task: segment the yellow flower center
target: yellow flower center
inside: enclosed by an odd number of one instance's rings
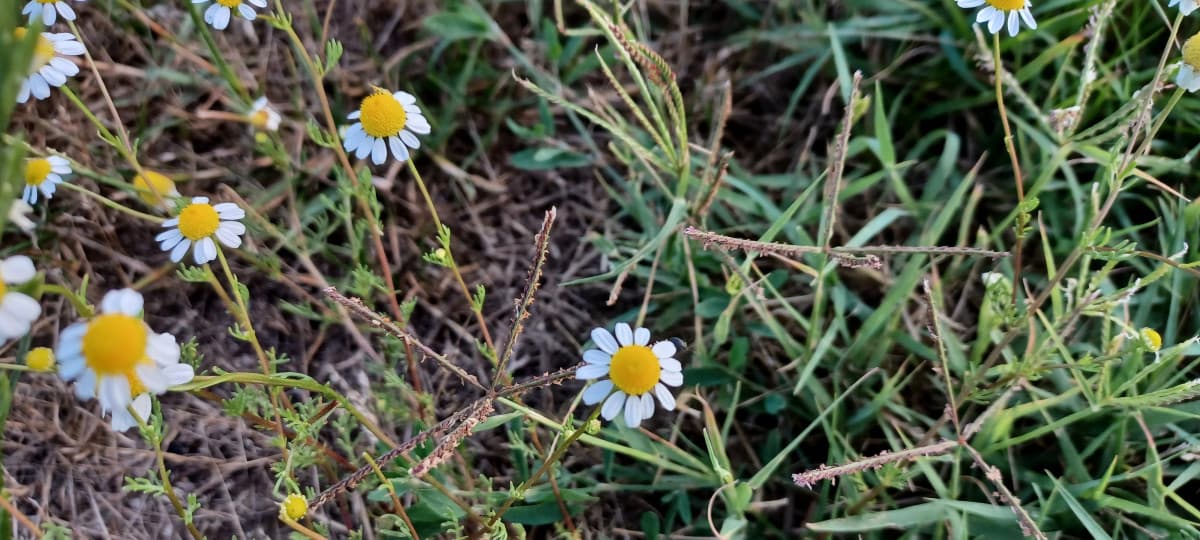
[[[1182,48],[1183,61],[1194,69],[1200,70],[1200,33],[1186,40]]]
[[[1003,11],[1012,11],[1024,8],[1026,0],[986,0],[987,3],[994,8]]]
[[[131,388],[140,383],[135,376],[130,377],[139,363],[149,362],[146,353],[148,338],[148,328],[142,320],[125,314],[105,314],[97,317],[89,324],[82,340],[82,351],[86,364],[100,376],[110,376],[125,375],[130,378]]]
[[[3,280],[1,275],[0,278],[0,300],[2,300],[3,296],[6,294],[7,290],[7,285]]]
[[[55,49],[53,43],[39,33],[34,49],[34,53],[30,73],[35,72],[48,64],[55,56]],[[25,27],[18,27],[14,29],[14,36],[17,41],[24,41],[28,31]]]
[[[181,234],[190,241],[195,241],[212,236],[218,229],[220,222],[219,215],[212,205],[205,203],[195,203],[187,206],[179,214],[179,229]]]
[[[1157,352],[1161,349],[1162,343],[1162,337],[1158,332],[1151,328],[1143,328],[1140,332],[1151,352]]]
[[[51,171],[52,167],[49,160],[42,158],[28,160],[26,164],[25,179],[26,184],[30,186],[38,186],[44,182]]]
[[[638,345],[622,346],[613,356],[610,367],[610,377],[614,385],[620,390],[630,395],[641,395],[651,390],[659,380],[661,369],[658,359],[650,347]]]
[[[55,357],[51,349],[44,347],[40,347],[32,349],[28,352],[25,358],[25,363],[31,370],[39,372],[49,372],[54,368],[55,362]]]
[[[259,128],[264,129],[266,128],[269,118],[269,113],[265,110],[260,110],[252,113],[250,119],[251,124]]]
[[[217,3],[228,8],[232,9],[236,8],[241,4],[241,0],[216,0]]]
[[[363,100],[360,107],[360,118],[364,131],[372,137],[381,138],[393,136],[399,133],[404,127],[406,123],[406,113],[402,105],[388,92],[378,89]]]
[[[140,174],[134,177],[132,184],[141,199],[148,204],[152,206],[160,206],[164,204],[166,196],[174,194],[175,188],[175,184],[171,179],[159,173],[145,169],[144,175]]]
[[[281,505],[281,509],[282,513],[292,520],[295,521],[300,519],[307,513],[308,505],[304,496],[297,494],[290,494],[285,499]]]
[[[35,0],[39,3],[44,4],[51,4],[56,2],[59,0]]]

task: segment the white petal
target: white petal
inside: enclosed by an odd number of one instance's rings
[[[247,0],[256,6],[260,8],[266,8],[268,4],[267,0]]]
[[[56,87],[61,86],[66,83],[66,76],[50,65],[46,65],[39,70],[38,72],[47,82],[50,86]]]
[[[393,94],[393,97],[403,105],[410,105],[415,104],[416,100],[414,96],[406,92],[402,91],[398,91]]]
[[[178,364],[181,354],[181,350],[175,337],[169,333],[160,333],[156,334],[151,334],[148,340],[146,355],[160,367],[172,366]]]
[[[615,354],[618,348],[618,343],[611,333],[606,328],[598,327],[592,330],[591,335],[592,339],[601,350],[610,354]]]
[[[171,261],[177,263],[181,261],[191,245],[191,241],[185,237],[183,240],[172,249],[169,257]]]
[[[633,344],[633,331],[629,324],[622,322],[615,325],[615,336],[619,345],[622,346],[627,346]]]
[[[645,328],[637,328],[634,332],[634,344],[644,346],[648,344],[650,339],[651,335],[649,330]]]
[[[1017,11],[1009,11],[1007,17],[1007,25],[1008,31],[1011,37],[1015,37],[1019,31],[1020,27],[1020,17]]]
[[[227,7],[221,6],[214,16],[213,25],[216,30],[225,30],[228,26],[231,16],[231,10]]]
[[[86,366],[83,357],[78,355],[67,357],[60,355],[56,352],[57,365],[59,374],[64,380],[69,381],[75,380],[83,371]]]
[[[988,22],[988,28],[989,32],[994,34],[999,32],[1003,28],[1005,20],[1004,12],[997,10],[993,10],[993,14]]]
[[[131,405],[138,417],[144,421],[150,417],[152,406],[151,398],[149,394],[143,393],[133,400]]]
[[[347,114],[347,119],[352,120],[360,119],[361,117],[361,110],[356,110],[348,115]]]
[[[1032,30],[1038,28],[1035,20],[1030,9],[1027,7],[1019,11],[1020,15],[1026,26]],[[1194,4],[1192,9],[1195,9]]]
[[[681,372],[663,371],[660,375],[660,379],[664,384],[677,387],[683,385],[683,376]]]
[[[407,146],[414,149],[420,149],[420,142],[417,137],[407,130],[401,130],[398,136],[404,143]]]
[[[114,376],[105,375],[99,378],[98,393],[98,397],[101,407],[104,411],[110,411],[122,409],[131,402],[130,388],[128,380],[124,375]]]
[[[26,282],[33,278],[36,274],[36,270],[32,261],[28,256],[18,255],[0,261],[0,279],[9,284],[21,284]]]
[[[377,139],[369,135],[364,135],[363,139],[357,146],[355,153],[356,159],[362,159],[370,155]]]
[[[0,297],[0,310],[18,320],[24,328],[21,333],[22,334],[28,331],[30,324],[37,319],[41,312],[41,308],[39,303],[31,297],[19,292],[8,292],[2,297]]]
[[[676,354],[677,350],[672,341],[668,340],[664,340],[656,343],[653,345],[652,350],[657,358],[668,358],[672,357]]]
[[[31,90],[30,81],[27,79],[21,82],[22,83],[19,89],[17,99],[17,103],[26,103],[31,95]]]
[[[587,405],[593,405],[603,400],[607,397],[614,387],[611,381],[607,380],[603,380],[595,383],[586,388],[583,393],[582,398],[583,403]]]
[[[35,98],[40,100],[48,98],[50,94],[50,87],[42,76],[35,73],[28,78],[31,92]]]
[[[163,251],[168,251],[181,241],[184,238],[178,229],[171,229],[161,233],[155,237],[155,241],[160,242]]]
[[[637,396],[631,395],[627,397],[625,402],[624,417],[626,425],[631,428],[637,428],[640,424],[644,416],[641,405],[643,401]]]
[[[226,202],[213,205],[214,209],[222,220],[239,220],[245,217],[246,214],[244,210],[235,203]]]
[[[388,137],[389,146],[393,154],[398,161],[407,161],[410,157],[408,150],[399,137],[395,136]]]
[[[655,385],[654,389],[654,393],[661,404],[664,410],[671,411],[675,409],[676,403],[674,397],[668,388],[660,383]]]
[[[194,260],[197,265],[203,265],[216,259],[216,247],[211,237],[207,237],[197,241],[193,250],[193,256]]]
[[[112,410],[111,428],[117,432],[123,432],[137,425],[136,421],[128,411],[123,408],[121,410]]]
[[[194,378],[194,370],[191,365],[179,363],[163,368],[164,373],[170,386],[176,386],[188,383]]]
[[[601,415],[604,419],[611,421],[620,413],[621,409],[625,402],[626,394],[618,389],[607,398],[602,406]]]
[[[238,6],[238,10],[239,14],[245,19],[252,21],[256,19],[257,15],[254,9],[248,5],[243,3]]]
[[[216,236],[219,241],[226,246],[234,249],[239,248],[242,242],[241,238],[236,232],[237,228],[227,227],[223,223],[215,233]],[[236,224],[236,222],[227,222],[230,223]]]
[[[384,139],[379,138],[374,141],[371,153],[371,160],[374,164],[379,165],[383,164],[387,158],[387,144]]]
[[[609,371],[609,365],[588,364],[579,368],[576,372],[576,379],[581,380],[589,380],[594,379],[608,375]]]
[[[998,11],[989,5],[980,10],[976,15],[976,23],[984,23],[991,20],[992,16]]]
[[[985,0],[957,0],[956,3],[958,7],[969,9],[981,6],[985,3]]]
[[[96,373],[90,369],[85,369],[82,374],[75,383],[75,394],[81,400],[89,400],[95,398],[97,387]]]
[[[57,8],[58,10],[65,20],[72,21],[76,20],[76,14],[72,8],[66,2],[60,1],[57,4]]]
[[[76,56],[83,55],[86,51],[86,49],[82,43],[74,40],[72,34],[63,34],[68,37],[54,44],[55,52],[60,55],[67,56]]]
[[[177,218],[172,218],[168,219],[161,224],[165,228],[177,227],[179,224],[179,218],[175,217]]]
[[[140,364],[135,367],[135,371],[139,379],[148,391],[157,394],[164,392],[168,385],[165,377],[157,365],[151,364]]]
[[[612,355],[598,349],[589,349],[583,353],[583,359],[587,364],[604,365],[610,365]]]
[[[651,418],[655,409],[653,398],[649,392],[641,395],[641,407],[643,415],[643,420]]]
[[[682,367],[681,363],[677,360],[673,358],[664,358],[659,360],[660,366],[664,371],[677,372],[682,372]]]
[[[43,4],[43,11],[42,15],[44,24],[48,27],[56,22],[56,13],[52,4]]]
[[[415,117],[409,119],[406,123],[406,128],[417,134],[424,135],[431,133],[431,125],[422,117]]]
[[[140,293],[132,289],[126,288],[122,289],[110,291],[101,299],[100,310],[103,313],[120,313],[136,317],[141,314],[143,303],[143,299]]]

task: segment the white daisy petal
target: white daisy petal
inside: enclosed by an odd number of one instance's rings
[[[411,105],[415,104],[416,98],[412,95],[406,92],[402,91],[398,91],[393,93],[393,97],[404,106]]]
[[[626,346],[633,344],[633,331],[629,324],[621,322],[623,323],[617,323],[615,327],[615,336],[619,345]]]
[[[157,334],[152,334],[148,337],[146,355],[160,367],[169,366],[178,364],[181,356],[181,349],[177,342],[176,338],[170,333],[161,333]]]
[[[594,379],[608,375],[609,371],[609,365],[589,364],[579,368],[576,372],[576,379],[581,380],[589,380]]]
[[[7,258],[0,262],[0,278],[6,283],[16,285],[23,284],[36,276],[36,270],[32,261],[29,257],[20,255]]]
[[[146,393],[143,393],[135,398],[132,402],[131,405],[138,417],[144,421],[150,417],[152,406],[150,395]]]
[[[57,366],[60,377],[67,381],[72,381],[79,377],[86,366],[83,358],[79,356],[64,357],[56,353]]]
[[[644,346],[648,344],[651,336],[651,334],[649,330],[645,328],[637,328],[634,332],[634,344]]]
[[[583,359],[587,364],[605,365],[609,365],[611,362],[612,355],[598,349],[589,349],[583,353]]]
[[[676,346],[669,339],[655,343],[652,348],[652,349],[656,357],[660,358],[669,358],[674,356],[677,351]]]
[[[169,257],[172,262],[177,263],[181,261],[191,245],[191,241],[184,237],[171,251]]]
[[[609,394],[613,390],[614,386],[610,380],[601,380],[589,386],[583,393],[582,400],[585,405],[593,405],[605,399]]]
[[[640,424],[644,416],[641,404],[643,403],[639,397],[630,395],[626,397],[624,412],[624,419],[627,426],[631,428],[637,428]]]
[[[377,165],[383,164],[386,160],[388,147],[384,139],[376,138],[373,144],[371,152],[371,161]]]
[[[238,12],[244,19],[252,21],[256,19],[257,15],[254,9],[249,6],[250,5],[242,4],[238,6]]]
[[[677,360],[673,358],[663,358],[659,360],[661,369],[665,371],[676,372],[682,372],[682,367],[681,363]]]
[[[671,411],[675,409],[676,403],[675,398],[667,387],[661,383],[655,385],[654,389],[654,393],[661,404],[664,410]]]
[[[76,20],[76,14],[69,4],[65,2],[61,1],[57,3],[57,8],[58,10],[65,20],[72,21]]]
[[[415,149],[420,149],[420,142],[417,137],[407,130],[401,130],[398,136],[404,143],[407,147]]]
[[[683,377],[682,372],[663,371],[660,375],[660,379],[664,384],[677,387],[683,385]]]
[[[190,382],[194,377],[194,368],[187,364],[176,364],[162,368],[162,370],[170,386],[176,386]]]
[[[625,402],[626,394],[619,390],[615,390],[604,402],[601,409],[601,416],[606,420],[612,421],[621,411],[621,409]]]
[[[246,214],[242,208],[236,204],[226,202],[213,205],[213,209],[217,212],[220,218],[224,220],[239,220],[244,218]]]
[[[228,247],[236,249],[241,246],[242,240],[238,233],[234,232],[238,229],[226,226],[228,224],[236,224],[236,222],[227,222],[219,226],[215,234],[220,242]]]
[[[122,409],[129,404],[132,398],[130,394],[130,386],[128,380],[124,375],[114,376],[105,375],[99,378],[97,392],[97,397],[103,410],[107,412]]]
[[[75,393],[78,398],[85,401],[92,399],[96,396],[97,384],[96,375],[94,371],[86,369],[75,383]]]
[[[591,335],[592,339],[601,350],[610,354],[615,354],[618,348],[618,343],[611,333],[606,328],[599,327],[592,330]]]
[[[374,144],[377,139],[366,134],[355,150],[355,155],[357,159],[363,159],[372,153]]]
[[[988,21],[988,29],[990,33],[994,34],[999,32],[1003,27],[1005,19],[1004,12],[994,9]]]
[[[123,432],[137,425],[136,421],[126,409],[122,408],[122,409],[112,411],[112,415],[111,426],[114,431],[119,432]]]
[[[403,143],[400,138],[396,136],[388,137],[388,143],[394,157],[399,161],[407,161],[410,157],[408,150]]]
[[[644,420],[652,417],[655,409],[653,397],[650,393],[645,393],[640,397],[643,417],[641,418]]]
[[[139,379],[148,391],[156,394],[164,392],[168,385],[167,381],[164,375],[157,365],[151,364],[141,364],[135,367],[135,371]]]

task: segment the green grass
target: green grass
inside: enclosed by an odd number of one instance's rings
[[[290,492],[330,498],[302,523],[320,535],[394,537],[655,535],[790,538],[822,535],[870,538],[1156,538],[1200,536],[1197,502],[1200,332],[1200,200],[1192,167],[1200,125],[1195,97],[1173,87],[1179,46],[1200,24],[1179,14],[1165,3],[1045,1],[1033,6],[1039,29],[993,41],[954,1],[715,3],[691,7],[498,1],[412,6],[390,27],[391,8],[341,1],[272,3],[288,11],[253,23],[257,37],[209,31],[181,2],[91,2],[79,24],[94,57],[144,70],[144,82],[106,80],[129,140],[55,128],[38,117],[85,119],[57,90],[48,105],[18,107],[0,166],[52,146],[78,161],[74,183],[141,211],[126,184],[139,166],[176,173],[183,193],[245,202],[250,239],[225,268],[173,270],[162,253],[121,240],[67,220],[74,211],[137,238],[147,225],[76,193],[62,192],[43,210],[37,242],[8,231],[0,255],[31,254],[47,277],[43,296],[95,303],[117,276],[163,298],[147,304],[152,327],[172,328],[203,375],[162,402],[168,425],[188,426],[176,441],[157,412],[142,440],[120,441],[157,454],[204,455],[208,415],[239,419],[259,473],[224,479],[223,490],[259,497],[232,526],[212,514],[240,506],[196,478],[204,472],[165,461],[179,500],[168,501],[162,471],[130,468],[106,520],[126,524],[147,493],[159,517],[218,538],[256,529],[284,535],[272,506]],[[577,364],[591,328],[626,321],[687,342],[680,407],[632,430],[618,422],[588,427],[576,380],[553,386],[535,376]],[[409,168],[341,162],[332,132],[373,85],[413,92],[433,127]],[[286,110],[284,130],[251,136],[231,121],[198,119],[195,110],[242,112],[263,91]],[[49,530],[98,517],[39,495],[7,498]],[[13,392],[12,417],[25,395],[48,395],[67,409],[79,403],[48,375],[24,374]],[[111,130],[111,114],[89,74],[68,83]],[[0,353],[12,365],[32,346],[52,343],[56,325],[45,325]],[[33,448],[50,447],[25,418],[4,435]],[[999,43],[1005,112],[1001,115],[992,76],[993,43]],[[508,396],[508,368],[538,389]],[[9,459],[23,485],[43,485],[50,476],[26,471]],[[330,302],[328,285],[367,305]],[[126,33],[113,37],[87,19],[103,20]],[[121,265],[119,253],[147,261],[141,269]],[[1007,150],[1002,121],[1011,124],[1014,159]],[[1142,334],[1147,327],[1162,336],[1159,351]],[[1020,165],[1023,195],[1015,189],[1013,160]],[[336,482],[361,478],[353,494]],[[379,459],[399,445],[404,458]],[[146,53],[118,52],[133,42]]]

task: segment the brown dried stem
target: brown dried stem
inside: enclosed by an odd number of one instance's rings
[[[1023,508],[1020,502],[1004,484],[1002,474],[996,467],[989,465],[977,451],[969,445],[962,445],[971,455],[975,464],[983,470],[987,479],[997,488],[999,497],[1016,513],[1018,523],[1025,537],[1033,537],[1039,540],[1047,540],[1047,536],[1042,532],[1030,516]]]
[[[545,214],[542,226],[535,238],[535,254],[526,281],[526,287],[521,297],[516,304],[510,333],[500,357],[497,367],[497,371],[492,381],[491,387],[492,391],[503,381],[508,383],[509,377],[506,372],[507,366],[515,349],[517,341],[524,329],[524,322],[529,316],[529,309],[534,302],[537,291],[539,287],[549,246],[550,233],[556,217],[556,208],[551,207]]]
[[[887,245],[852,247],[833,247],[807,246],[782,243],[757,241],[726,236],[688,226],[683,230],[683,234],[701,242],[705,250],[714,245],[726,250],[735,250],[773,254],[791,257],[797,257],[807,254],[827,252],[837,257],[856,257],[862,255],[869,257],[879,254],[919,254],[942,255],[970,255],[994,258],[1008,257],[1010,253],[973,248],[950,246],[891,246]]]
[[[801,473],[792,475],[793,482],[798,486],[808,488],[823,480],[836,480],[840,476],[857,473],[869,469],[877,469],[887,464],[911,460],[920,457],[941,455],[959,446],[959,441],[945,440],[935,444],[894,452],[884,451],[877,455],[834,467],[823,466]]]

